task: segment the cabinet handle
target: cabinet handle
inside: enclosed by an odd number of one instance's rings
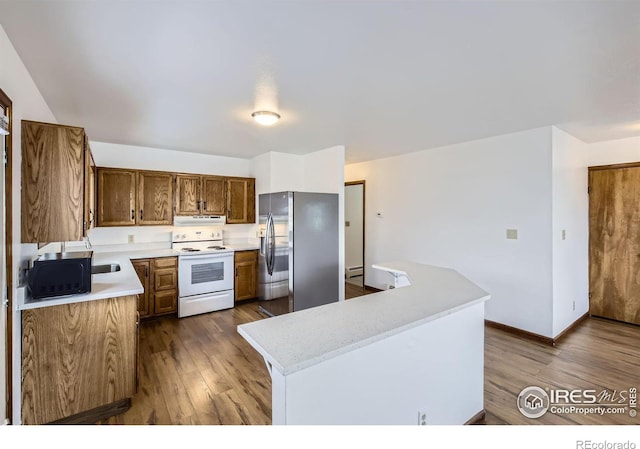
[[[238,269],[236,266],[235,271],[235,277],[238,277]]]
[[[201,201],[199,200],[197,200],[197,209],[199,213],[200,211],[200,205]]]
[[[203,203],[203,210],[206,211],[207,209],[207,203],[205,200]]]
[[[141,208],[140,213],[140,219],[142,222],[143,218],[143,211]]]
[[[131,220],[135,220],[135,211],[133,208],[131,211]]]

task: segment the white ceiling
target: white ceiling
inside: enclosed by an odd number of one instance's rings
[[[86,127],[92,140],[250,158],[269,150],[301,154],[339,144],[345,145],[350,163],[553,124],[588,142],[640,135],[640,1],[527,2],[279,1],[4,1],[0,1],[0,21],[59,122]],[[273,128],[261,128],[250,120],[251,111],[266,108],[277,109],[283,119]]]

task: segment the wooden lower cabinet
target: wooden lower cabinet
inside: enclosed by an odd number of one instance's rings
[[[178,276],[177,265],[177,257],[166,257],[162,258],[133,260],[132,263],[145,290],[140,296],[138,308],[141,318],[146,318],[150,317],[177,313],[178,289],[177,280]]]
[[[258,258],[258,250],[250,250],[248,251],[236,251],[234,255],[235,281],[234,289],[236,302],[254,298],[257,297],[257,280]]]
[[[121,407],[112,413],[109,408],[128,400],[136,393],[137,357],[137,295],[105,299],[26,310],[22,312],[22,424],[40,424],[56,422],[93,422],[123,411]]]

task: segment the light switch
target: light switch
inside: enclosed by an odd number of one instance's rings
[[[563,229],[562,232],[562,240],[566,240],[566,230]]]
[[[345,221],[345,225],[346,227],[350,227],[350,221]]]
[[[506,232],[506,238],[509,239],[517,240],[518,238],[518,230],[516,229],[507,229]]]

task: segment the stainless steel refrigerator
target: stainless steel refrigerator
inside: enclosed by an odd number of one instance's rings
[[[267,314],[273,316],[338,301],[340,276],[339,269],[339,249],[338,194],[295,192],[280,192],[259,195],[259,221],[261,233],[261,241],[259,259],[259,289],[260,309]]]

